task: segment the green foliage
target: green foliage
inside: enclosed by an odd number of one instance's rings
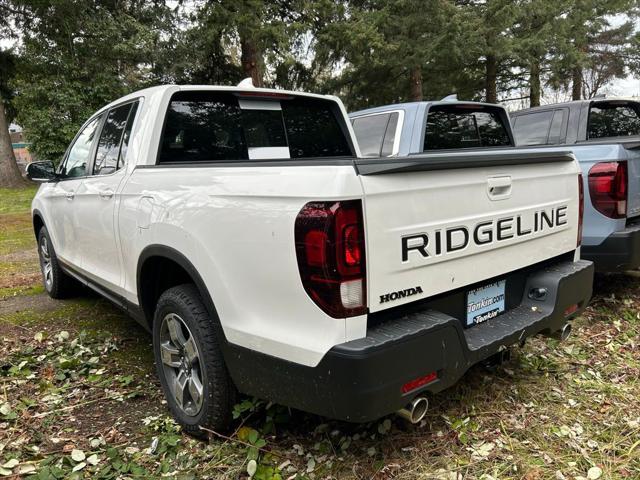
[[[18,1],[29,15],[17,18],[22,32],[21,65],[16,81],[18,120],[26,130],[36,156],[57,161],[82,123],[97,109],[124,94],[150,83],[152,79],[147,66],[153,55],[158,34],[153,28],[157,19],[164,14],[162,3],[93,1],[89,0],[69,0],[50,3],[35,1]]]

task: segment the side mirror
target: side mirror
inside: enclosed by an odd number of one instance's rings
[[[26,177],[35,182],[41,182],[39,183],[48,182],[57,179],[57,176],[53,162],[49,161],[36,161],[28,164],[26,170]]]

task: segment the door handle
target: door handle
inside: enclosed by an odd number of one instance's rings
[[[488,195],[491,200],[500,200],[508,198],[511,194],[512,185],[512,181],[510,176],[499,176],[495,177],[490,177],[487,182],[487,191]]]
[[[105,190],[99,192],[100,197],[104,199],[110,199],[114,194],[115,193],[111,190]]]
[[[66,192],[65,196],[67,200],[71,201],[72,200],[74,199],[75,195],[75,193],[73,192]]]

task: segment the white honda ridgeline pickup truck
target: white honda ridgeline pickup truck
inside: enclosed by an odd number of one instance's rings
[[[130,94],[97,111],[82,127],[55,171],[51,162],[32,163],[27,170],[31,179],[43,182],[31,206],[45,288],[52,298],[67,296],[74,281],[91,287],[128,312],[152,332],[157,371],[171,411],[186,432],[198,435],[200,426],[216,429],[228,428],[237,391],[332,418],[363,423],[397,411],[414,422],[422,419],[427,407],[426,395],[452,386],[472,366],[535,334],[568,334],[568,320],[583,310],[591,295],[593,264],[579,259],[581,195],[578,166],[572,154],[519,152],[510,148],[362,159],[345,108],[335,97],[263,89],[198,86],[161,86]]]

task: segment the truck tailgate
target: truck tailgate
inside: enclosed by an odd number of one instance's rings
[[[502,152],[471,153],[467,152],[414,156],[391,159],[358,159],[355,163],[363,185],[367,254],[369,309],[374,312],[492,279],[499,280],[501,275],[540,262],[576,249],[579,199],[577,175],[579,170],[574,157],[567,153],[548,153],[506,150]]]

